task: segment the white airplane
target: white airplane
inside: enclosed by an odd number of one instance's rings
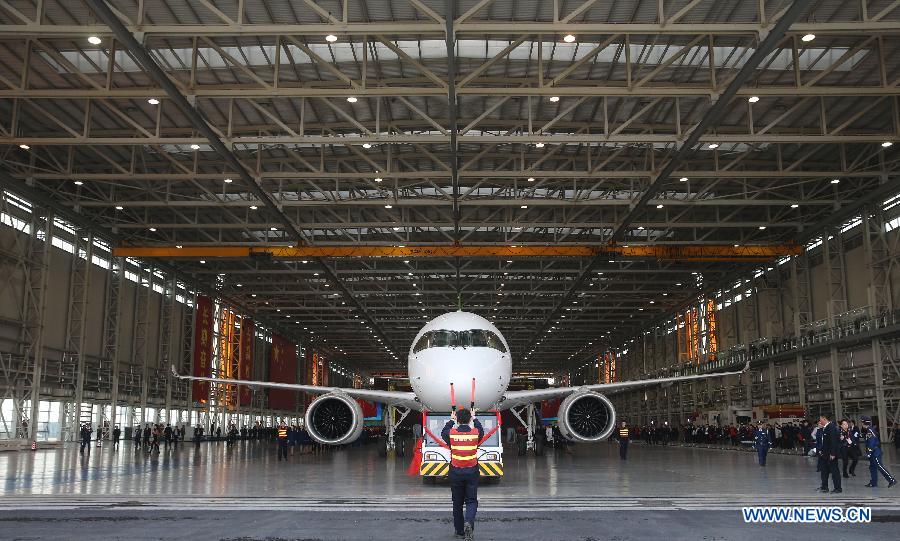
[[[465,406],[474,402],[476,410],[506,410],[564,396],[558,414],[560,432],[568,439],[577,442],[594,442],[606,439],[616,427],[616,413],[613,404],[602,392],[619,391],[630,388],[740,374],[749,369],[749,363],[740,371],[588,385],[507,392],[512,373],[512,362],[507,342],[498,329],[488,320],[474,313],[458,311],[443,314],[427,323],[417,334],[409,351],[408,370],[412,392],[385,391],[179,375],[172,366],[173,374],[180,379],[209,381],[213,383],[289,389],[321,395],[310,404],[305,414],[305,425],[311,437],[320,443],[337,445],[351,443],[360,436],[363,426],[363,414],[357,398],[415,411],[446,412],[451,409],[450,387],[453,383],[457,403]],[[474,398],[471,383],[474,379],[477,385]],[[389,447],[394,442],[389,433]]]

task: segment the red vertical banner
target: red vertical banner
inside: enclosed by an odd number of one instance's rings
[[[296,383],[296,345],[273,333],[270,361],[270,382]],[[278,389],[269,389],[269,408],[277,410],[295,410],[297,392]]]
[[[211,298],[204,296],[198,296],[196,300],[194,330],[193,375],[197,377],[210,377],[213,346],[213,303]],[[205,405],[209,402],[210,390],[209,382],[194,380],[192,384],[192,397],[195,404]]]
[[[253,367],[253,360],[255,333],[255,325],[252,319],[244,317],[241,321],[239,364],[240,370],[240,379],[247,380],[252,379]],[[241,406],[248,406],[251,404],[252,396],[251,388],[247,386],[240,386],[239,395],[239,402]]]
[[[317,378],[317,359],[318,357],[315,351],[308,347],[305,350],[304,383],[310,385],[318,385]],[[308,406],[314,398],[314,396],[308,393],[303,393],[303,403]]]

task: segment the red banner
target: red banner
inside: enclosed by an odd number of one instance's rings
[[[296,345],[273,333],[270,361],[270,382],[296,383]],[[269,389],[269,409],[295,411],[297,391]]]
[[[241,321],[239,364],[240,370],[239,379],[248,380],[252,379],[255,326],[254,322],[251,318],[244,317]],[[248,406],[251,404],[252,396],[251,388],[247,386],[240,386],[239,395],[240,397],[239,402],[241,406]]]
[[[210,377],[213,345],[213,303],[211,298],[204,296],[198,296],[196,300],[194,330],[193,375],[197,377]],[[205,381],[192,381],[192,400],[205,406],[209,400],[209,383]]]

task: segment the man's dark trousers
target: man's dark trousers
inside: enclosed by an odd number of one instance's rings
[[[462,533],[464,529],[464,522],[472,523],[473,529],[477,508],[477,491],[479,480],[478,466],[470,468],[450,468],[449,477],[452,495],[454,525],[456,533]],[[465,502],[465,519],[463,513],[463,506]]]
[[[627,454],[629,442],[628,440],[620,440],[619,447],[620,460],[627,460]]]
[[[842,488],[841,482],[841,474],[837,457],[833,460],[831,460],[828,455],[819,457],[819,466],[821,478],[821,488],[828,490],[828,479],[830,475],[832,478],[834,489],[839,490]]]

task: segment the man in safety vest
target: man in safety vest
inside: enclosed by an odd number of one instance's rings
[[[620,457],[621,460],[627,460],[627,455],[628,447],[630,439],[630,431],[625,421],[622,421],[620,427],[618,431],[618,437]]]
[[[463,408],[451,414],[451,420],[447,422],[440,437],[450,446],[451,460],[449,474],[452,496],[455,535],[464,537],[468,541],[473,539],[474,522],[477,509],[477,490],[479,479],[479,472],[477,456],[477,449],[484,436],[483,427],[470,410]],[[463,514],[463,502],[466,509],[464,521]]]
[[[288,451],[288,428],[283,422],[278,426],[277,431],[278,455],[278,460],[281,461],[282,457],[287,461]]]

